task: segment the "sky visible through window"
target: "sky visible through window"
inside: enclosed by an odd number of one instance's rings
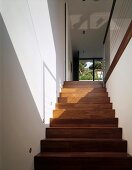
[[[87,64],[86,68],[88,68],[94,63],[89,61],[85,63]]]

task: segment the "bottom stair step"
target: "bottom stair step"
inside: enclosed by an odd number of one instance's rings
[[[44,152],[46,153],[41,153],[35,157],[35,170],[59,170],[63,169],[66,170],[88,170],[90,167],[90,170],[131,170],[132,168],[132,157],[126,153],[122,153],[110,152],[106,153],[102,152],[98,153],[99,152],[67,152],[56,153],[54,152]]]

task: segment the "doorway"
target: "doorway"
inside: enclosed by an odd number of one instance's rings
[[[87,81],[85,80],[92,81],[103,81],[103,59],[101,58],[87,58],[89,59],[83,58],[85,59],[79,59],[79,81]]]

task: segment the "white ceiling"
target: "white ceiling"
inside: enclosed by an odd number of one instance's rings
[[[69,8],[70,17],[71,23],[71,35],[73,51],[78,50],[80,51],[80,57],[85,58],[83,57],[90,58],[94,58],[103,57],[103,41],[107,24],[113,0],[97,0],[99,1],[92,0],[88,0],[84,1],[80,0],[67,0]],[[83,34],[83,30],[85,30],[85,34]]]

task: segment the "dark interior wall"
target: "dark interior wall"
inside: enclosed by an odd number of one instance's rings
[[[73,81],[78,81],[79,79],[79,51],[75,51],[73,54]]]

